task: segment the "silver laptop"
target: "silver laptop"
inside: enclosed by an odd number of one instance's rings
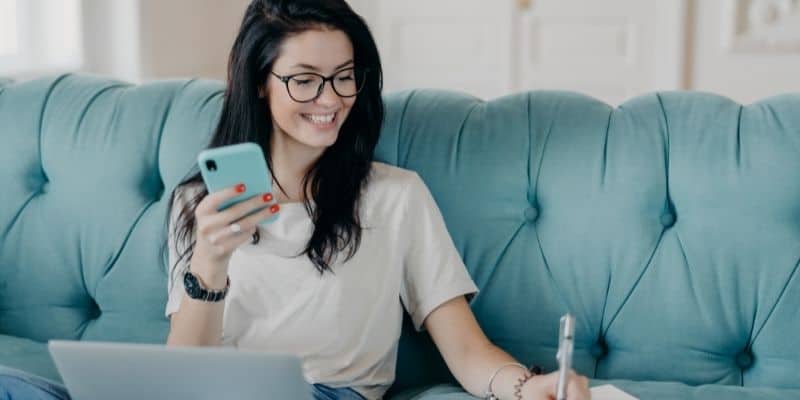
[[[303,379],[300,361],[298,357],[225,348],[173,347],[156,345],[66,341],[50,341],[48,346],[53,359],[73,400],[124,400],[157,399],[182,400],[259,399],[312,399],[311,388]]]

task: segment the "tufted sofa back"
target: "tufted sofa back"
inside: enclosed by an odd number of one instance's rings
[[[570,310],[577,318],[575,368],[594,378],[682,382],[692,385],[711,384],[800,388],[800,335],[800,290],[800,95],[784,95],[746,106],[712,94],[677,92],[644,95],[614,109],[592,98],[561,92],[530,92],[485,102],[459,95],[427,91],[391,96],[381,155],[391,163],[418,171],[430,186],[468,268],[482,291],[471,304],[490,339],[522,360],[554,370],[559,316]],[[426,336],[405,335],[405,348],[426,349],[400,352],[401,385],[449,376]]]
[[[779,96],[745,107],[713,94],[664,93],[641,96],[615,109],[590,98],[564,92],[529,92],[485,102],[460,94],[425,90],[387,95],[387,118],[376,155],[379,160],[420,172],[440,206],[450,232],[480,290],[471,305],[490,339],[522,360],[554,368],[558,317],[569,310],[577,316],[575,368],[589,377],[800,388],[800,278],[797,273],[800,256],[800,95]],[[161,256],[167,195],[190,170],[196,153],[205,146],[220,109],[222,84],[214,81],[175,81],[132,86],[91,76],[69,76],[0,86],[0,358],[0,363],[13,363],[47,374],[47,363],[26,364],[37,342],[53,338],[154,342],[165,339],[166,264]],[[397,388],[451,379],[427,336],[406,330],[401,341]]]
[[[0,86],[0,335],[43,341],[54,338],[115,341],[164,342],[168,327],[163,310],[166,299],[166,262],[160,255],[165,236],[166,203],[171,190],[187,173],[197,152],[205,146],[220,109],[220,82],[176,81],[138,87],[100,78],[70,75],[61,77]],[[11,363],[56,379],[55,372],[46,356],[31,363],[25,357],[43,350],[26,343],[0,341],[0,364]]]

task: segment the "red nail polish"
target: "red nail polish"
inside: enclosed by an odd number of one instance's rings
[[[241,193],[245,192],[246,188],[245,184],[238,184],[235,189],[237,191],[235,192]]]
[[[273,214],[278,212],[280,208],[278,204],[276,204],[272,206],[271,205],[270,210]]]
[[[265,194],[262,197],[263,202],[269,202],[273,200],[273,196],[269,193]]]

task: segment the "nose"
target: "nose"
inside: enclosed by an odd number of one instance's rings
[[[321,105],[332,106],[339,105],[342,100],[336,93],[333,89],[333,85],[332,80],[324,84],[322,92],[315,102]]]

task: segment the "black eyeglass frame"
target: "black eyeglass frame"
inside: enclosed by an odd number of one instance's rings
[[[307,103],[315,101],[320,97],[324,90],[325,84],[330,81],[332,89],[339,97],[346,98],[351,98],[357,96],[363,89],[366,84],[366,76],[369,71],[369,68],[361,68],[354,67],[343,69],[327,77],[324,76],[318,73],[310,72],[305,72],[288,75],[279,75],[273,71],[269,72],[285,84],[287,92],[292,100],[299,103]],[[322,79],[315,96],[311,99],[302,101],[297,99],[293,96],[289,87],[289,83],[293,78],[303,75],[311,75],[316,76]],[[342,95],[336,88],[333,82],[336,76],[347,70],[352,70],[354,74],[359,73],[363,74],[361,85],[357,89],[355,94],[351,95]],[[357,80],[357,76],[353,78]]]

